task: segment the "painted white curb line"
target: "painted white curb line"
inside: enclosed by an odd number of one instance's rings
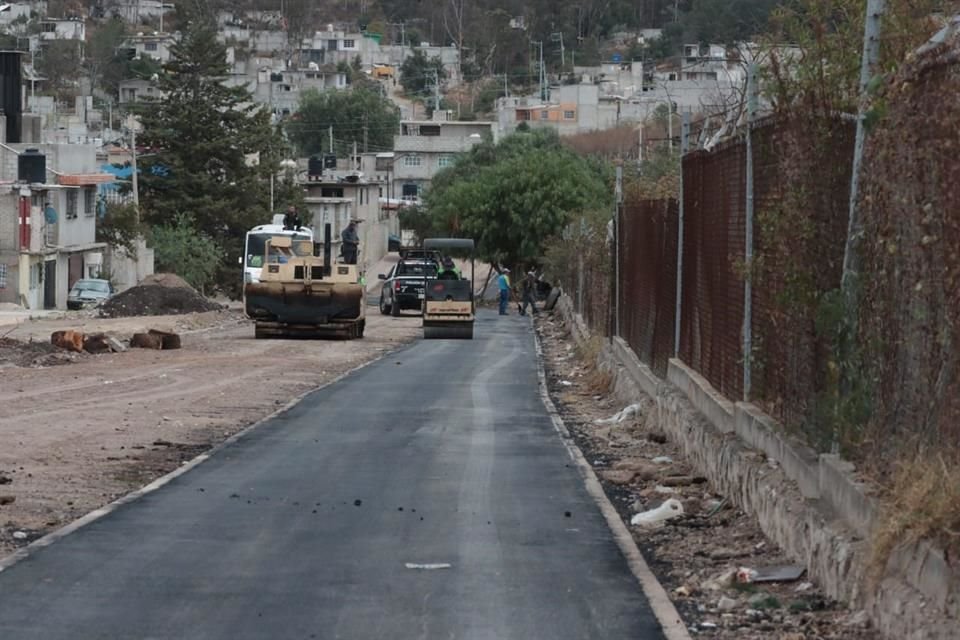
[[[587,491],[595,501],[613,534],[616,542],[647,598],[653,612],[660,624],[667,640],[691,640],[690,634],[665,590],[649,568],[629,531],[605,493],[602,486],[593,469],[575,442],[550,397],[546,379],[543,352],[539,336],[534,325],[533,331],[536,347],[539,384],[541,398],[556,430],[584,480]]]

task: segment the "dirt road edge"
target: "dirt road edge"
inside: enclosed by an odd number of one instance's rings
[[[148,484],[88,513],[64,526],[43,536],[24,547],[0,559],[0,572],[5,571],[26,558],[64,538],[91,523],[110,514],[119,508],[161,488],[173,480],[196,467],[246,436],[269,421],[292,409],[310,395],[329,386],[336,384],[354,373],[402,350],[409,347],[409,342],[381,353],[376,357],[349,370],[320,385],[298,395],[281,407],[270,414],[254,422],[210,449],[183,463],[180,467],[154,480]]]
[[[533,330],[537,357],[537,368],[540,396],[553,425],[582,476],[587,490],[596,503],[613,534],[615,541],[646,596],[653,612],[661,626],[667,640],[692,640],[688,630],[668,595],[645,561],[631,534],[604,491],[600,482],[593,469],[572,437],[549,394],[546,377],[543,351],[539,335]]]

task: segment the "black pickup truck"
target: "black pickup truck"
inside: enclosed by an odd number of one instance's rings
[[[402,259],[386,274],[380,274],[379,278],[383,281],[379,303],[380,312],[385,315],[399,316],[403,310],[415,310],[422,312],[424,292],[424,278],[436,278],[438,268],[437,263],[431,260],[417,259]]]

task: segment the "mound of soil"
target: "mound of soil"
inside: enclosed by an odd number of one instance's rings
[[[7,337],[0,339],[0,366],[5,365],[20,367],[45,367],[75,362],[85,355],[65,351],[48,342],[32,341],[27,342]]]
[[[178,275],[170,273],[156,273],[146,276],[139,284],[140,286],[153,285],[158,285],[167,287],[188,289],[195,291],[192,286]]]
[[[145,278],[140,284],[114,296],[101,306],[100,315],[106,317],[119,317],[186,314],[220,310],[222,306],[204,297],[181,278],[173,274],[155,274]]]

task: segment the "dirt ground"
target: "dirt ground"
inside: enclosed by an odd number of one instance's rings
[[[190,315],[101,319],[83,311],[61,320],[42,320],[0,329],[0,334],[28,343],[32,339],[40,358],[17,363],[3,360],[4,349],[0,349],[0,556],[144,485],[279,408],[297,396],[416,337],[419,329],[419,317],[391,318],[369,313],[364,340],[348,341],[298,340],[254,340],[252,325],[236,309]],[[90,333],[103,331],[122,339],[149,328],[180,332],[184,348],[170,351],[135,350],[103,355],[78,354],[50,363],[46,348],[39,348],[56,329],[78,329]]]
[[[694,637],[758,640],[868,640],[879,636],[865,625],[865,615],[849,611],[839,603],[831,602],[805,574],[794,580],[779,582],[737,582],[735,574],[741,568],[756,570],[794,563],[763,534],[757,522],[715,491],[704,478],[698,477],[677,446],[669,442],[652,419],[652,402],[640,403],[635,413],[619,423],[598,425],[624,409],[609,395],[610,379],[588,364],[560,321],[541,313],[536,326],[543,345],[550,393],[574,438],[597,473],[608,496],[631,531],[649,566],[664,586]],[[684,514],[655,528],[629,525],[632,515],[656,508],[669,499],[679,500]]]

